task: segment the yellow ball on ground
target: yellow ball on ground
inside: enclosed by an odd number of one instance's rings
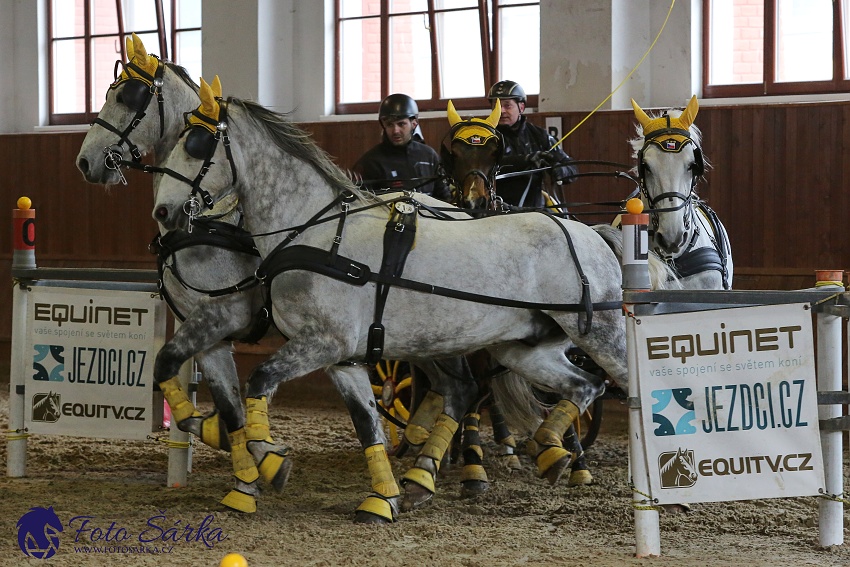
[[[628,213],[633,214],[641,214],[644,208],[643,204],[641,200],[637,198],[632,198],[627,201],[626,205],[626,209]]]
[[[32,204],[31,199],[25,196],[21,196],[17,201],[17,208],[23,210],[27,210],[31,208]]]
[[[220,564],[220,567],[247,567],[248,565],[247,560],[241,555],[237,553],[232,553],[225,555]]]

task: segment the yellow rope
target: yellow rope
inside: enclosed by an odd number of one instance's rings
[[[26,431],[26,429],[20,429],[18,430],[7,430],[6,433],[7,441],[11,441],[24,440],[31,436]]]
[[[843,493],[836,495],[828,493],[821,488],[819,491],[820,495],[816,498],[820,498],[833,501],[840,502],[844,504],[850,504],[850,501],[849,501],[842,497],[845,495]]]
[[[553,149],[559,145],[578,128],[616,93],[640,66],[654,47],[661,34],[666,26],[676,0],[671,0],[671,4],[661,28],[650,46],[632,70],[628,74],[606,98],[574,127],[551,147],[550,150]]]
[[[632,508],[638,510],[652,510],[659,511],[663,508],[659,506],[650,504],[647,503],[657,502],[657,499],[653,499],[650,495],[640,491],[636,488],[634,484],[630,482],[630,488],[635,493],[645,497],[645,500],[636,501],[632,500]]]
[[[842,281],[818,281],[815,285],[816,287],[833,286],[838,286],[843,287],[843,284],[844,285]]]

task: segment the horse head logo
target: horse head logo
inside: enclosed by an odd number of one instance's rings
[[[696,471],[695,459],[693,451],[680,448],[674,452],[667,452],[660,454],[658,459],[661,485],[661,488],[688,488],[694,485],[698,479],[698,475]]]
[[[48,559],[55,554],[59,546],[59,539],[58,534],[64,530],[61,522],[51,506],[50,508],[36,507],[32,508],[20,518],[17,524],[18,534],[18,543],[20,548],[26,556],[38,559]]]
[[[60,408],[60,394],[52,392],[46,393],[38,393],[33,396],[32,409],[32,420],[41,422],[54,423],[61,417]]]

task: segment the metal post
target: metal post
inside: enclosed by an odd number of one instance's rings
[[[842,390],[842,340],[841,317],[823,313],[817,313],[817,391],[837,392]],[[824,467],[825,489],[829,495],[841,495],[843,491],[843,471],[842,466],[843,440],[841,431],[820,431]],[[821,497],[819,504],[819,544],[824,547],[844,544],[843,525],[843,502]],[[843,272],[817,271],[818,287],[832,283],[839,292],[842,288]],[[843,407],[839,404],[824,404],[818,406],[818,414],[820,421],[841,417]]]
[[[25,428],[25,377],[26,369],[24,344],[26,343],[27,327],[28,292],[25,283],[16,282],[13,289],[12,323],[10,373],[9,428],[7,434],[7,477],[22,477],[26,475],[27,448],[27,434]],[[22,196],[17,203],[18,208],[12,211],[13,224],[12,229],[13,253],[12,268],[36,268],[35,257],[35,210],[31,208],[31,200]]]
[[[637,346],[635,342],[635,318],[626,317],[627,334],[629,425],[629,473],[634,487],[633,500],[637,557],[660,556],[660,531],[658,510],[645,502],[646,495],[650,493],[647,465],[643,445],[644,432],[642,425],[637,371],[638,363]],[[649,214],[642,213],[643,205],[639,199],[630,199],[626,206],[627,214],[622,214],[623,252],[622,263],[623,278],[622,287],[624,291],[648,291],[650,287],[650,279],[648,266],[648,232]],[[633,304],[624,304],[627,313],[633,311]]]

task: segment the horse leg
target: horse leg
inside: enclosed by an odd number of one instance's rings
[[[409,420],[403,434],[403,438],[413,449],[420,449],[427,439],[434,426],[438,417],[443,411],[444,403],[443,396],[432,389],[428,390],[425,396]]]
[[[462,454],[464,462],[461,475],[461,497],[470,497],[485,493],[489,488],[489,480],[483,465],[483,451],[480,445],[480,414],[477,407],[463,417]]]
[[[336,366],[328,369],[327,373],[343,398],[353,423],[358,438],[365,454],[371,479],[372,494],[367,497],[356,510],[355,523],[391,523],[397,519],[400,491],[393,474],[386,450],[386,442],[382,421],[375,407],[375,400],[366,368],[361,366],[349,367]]]
[[[438,417],[432,430],[415,461],[413,466],[402,478],[405,495],[402,504],[402,511],[410,511],[429,501],[435,493],[435,480],[444,456],[458,428],[460,420],[479,390],[469,374],[469,369],[462,357],[457,357],[450,359],[445,359],[438,364],[431,362],[422,364],[431,380],[432,390],[444,392],[444,410]]]
[[[563,447],[564,434],[574,421],[604,389],[604,381],[599,376],[581,369],[569,362],[564,351],[569,340],[562,335],[548,338],[533,346],[518,342],[505,343],[488,349],[498,361],[544,391],[554,391],[559,395],[560,401],[539,426],[533,437],[539,449],[536,459],[539,476],[554,484],[571,464],[574,455]]]
[[[580,442],[574,423],[567,428],[563,441],[563,445],[572,454],[574,459],[571,465],[571,471],[568,483],[568,486],[572,487],[592,484],[593,478],[587,465],[585,454]]]
[[[508,427],[503,414],[497,403],[493,401],[488,406],[494,436],[496,441],[501,447],[502,452],[500,456],[500,460],[505,467],[512,471],[520,470],[521,466],[518,455],[516,453],[516,442],[514,437]]]

